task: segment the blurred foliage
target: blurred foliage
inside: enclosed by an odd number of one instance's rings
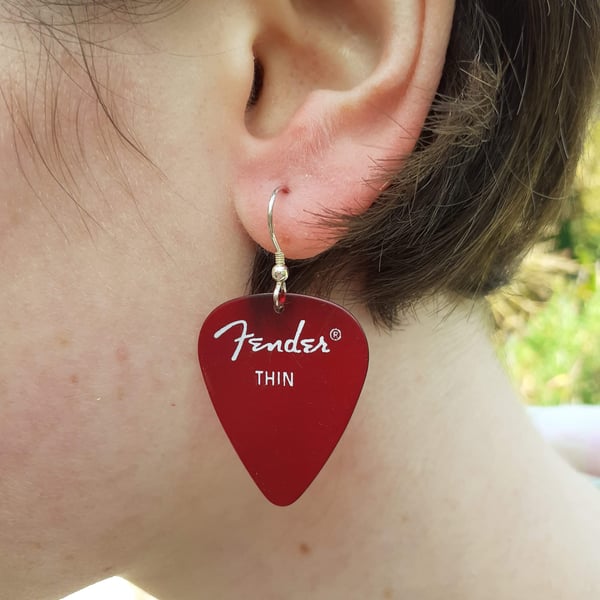
[[[496,323],[495,341],[500,356],[525,401],[532,404],[547,405],[571,403],[600,404],[600,122],[592,130],[584,158],[581,163],[573,198],[575,209],[572,218],[565,222],[552,241],[538,245],[525,260],[513,284],[489,298]]]

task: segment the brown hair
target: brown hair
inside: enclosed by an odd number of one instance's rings
[[[290,292],[312,291],[327,295],[335,284],[360,281],[356,298],[367,305],[376,321],[389,326],[396,322],[401,311],[423,297],[445,291],[473,298],[483,296],[507,282],[526,250],[568,210],[567,195],[593,103],[596,74],[600,73],[600,3],[596,0],[457,0],[452,32],[441,85],[415,149],[397,171],[390,186],[364,216],[337,220],[347,231],[333,248],[311,260],[290,261]],[[272,289],[270,275],[271,256],[258,249],[250,285],[255,292]],[[385,181],[396,166],[381,165]]]

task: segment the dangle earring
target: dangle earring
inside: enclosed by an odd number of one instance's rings
[[[276,188],[270,199],[267,212],[267,224],[275,251],[275,264],[271,270],[275,286],[273,294],[257,294],[234,299],[219,306],[210,313],[201,328],[198,344],[199,360],[205,383],[218,417],[230,441],[248,472],[267,499],[279,506],[291,505],[303,494],[325,464],[346,428],[362,389],[368,366],[368,344],[360,324],[347,310],[332,302],[310,296],[287,293],[288,268],[273,227],[273,210],[276,198],[286,188]]]

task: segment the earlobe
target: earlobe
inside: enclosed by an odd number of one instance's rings
[[[324,224],[331,215],[356,215],[365,212],[378,196],[391,163],[399,169],[403,158],[411,152],[419,135],[439,82],[452,22],[453,2],[446,0],[409,0],[401,3],[390,0],[341,3],[337,0],[306,0],[302,2],[263,2],[258,4],[255,52],[263,70],[262,88],[247,113],[233,165],[235,207],[240,220],[251,237],[264,248],[272,250],[265,217],[268,198],[275,187],[286,185],[291,191],[277,206],[276,223],[280,243],[288,258],[308,258],[324,251],[336,242],[341,232],[329,229]],[[280,14],[268,10],[271,3],[280,5]]]

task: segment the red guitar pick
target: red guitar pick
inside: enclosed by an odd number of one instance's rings
[[[239,457],[263,494],[276,505],[289,505],[300,497],[317,475],[331,454],[348,424],[361,391],[368,367],[368,345],[361,326],[349,312],[334,303],[308,296],[290,294],[286,297],[284,310],[278,314],[274,311],[272,294],[261,294],[236,299],[220,305],[208,316],[201,329],[198,344],[199,359],[206,386],[219,419]]]

